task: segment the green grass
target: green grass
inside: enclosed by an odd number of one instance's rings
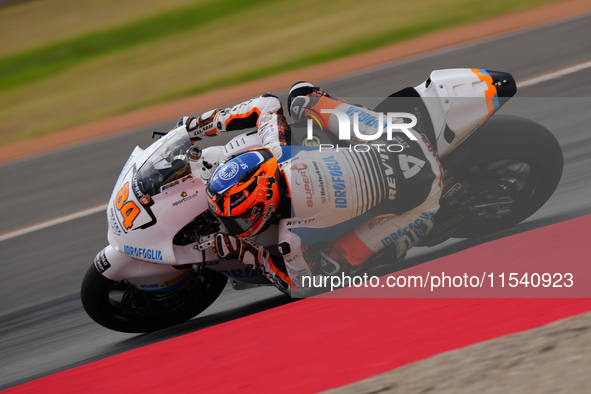
[[[278,63],[267,66],[257,67],[232,74],[189,87],[169,92],[157,98],[140,102],[128,108],[130,110],[156,104],[162,102],[207,92],[216,89],[240,84],[326,62],[342,58],[375,49],[383,46],[405,41],[426,34],[453,27],[479,19],[471,12],[464,10],[464,14],[452,19],[440,19],[416,24],[403,28],[395,28],[382,33],[357,39],[337,47],[325,49],[315,53],[305,55],[297,59]]]
[[[232,15],[237,14],[245,9],[263,4],[272,0],[223,0],[218,2],[186,7],[137,21],[130,24],[107,30],[95,32],[0,59],[0,93],[29,84],[82,63],[108,54],[184,32]]]
[[[341,0],[337,3],[329,0],[302,0],[296,4],[290,0],[256,0],[252,1],[224,0],[213,2],[198,0],[200,4],[186,5],[154,15],[138,17],[130,15],[126,23],[80,34],[71,34],[66,38],[31,48],[31,38],[23,51],[11,50],[12,54],[0,58],[0,145],[27,138],[146,106],[253,80],[348,56],[469,22],[545,3],[553,0],[498,0],[494,2],[475,0],[425,0],[414,2],[403,0]],[[69,0],[51,0],[64,6]],[[63,12],[46,18],[61,18]],[[136,0],[118,0],[124,2],[137,4]],[[42,26],[37,26],[38,34],[43,34]],[[0,6],[0,21],[3,16]]]

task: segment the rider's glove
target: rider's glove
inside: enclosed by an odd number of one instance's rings
[[[219,131],[216,126],[215,119],[220,110],[216,109],[205,113],[198,117],[190,117],[186,116],[179,119],[177,123],[177,127],[186,126],[187,131],[192,142],[196,142],[207,136],[219,135]]]
[[[212,247],[214,252],[221,258],[226,259],[237,259],[254,269],[259,269],[264,260],[269,258],[269,252],[264,249],[261,245],[247,239],[235,237],[231,235],[223,233],[216,233],[202,239],[202,243],[199,245],[199,249],[202,250]]]

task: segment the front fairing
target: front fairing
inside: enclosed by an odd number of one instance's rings
[[[205,193],[205,184],[184,153],[192,146],[184,127],[172,131],[143,151],[139,147],[134,151],[125,166],[118,180],[109,202],[107,213],[109,225],[108,238],[111,245],[119,252],[143,261],[164,264],[179,264],[172,241],[177,232],[197,216],[207,209],[207,199]]]

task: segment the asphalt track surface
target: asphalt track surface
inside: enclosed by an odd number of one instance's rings
[[[152,334],[136,335],[113,332],[96,325],[83,311],[78,296],[81,280],[96,253],[106,245],[107,220],[103,211],[39,230],[0,241],[0,389],[5,388],[64,369],[282,305],[291,301],[272,288],[260,288],[238,292],[229,289],[203,314],[183,325]],[[591,60],[591,16],[582,16],[464,46],[453,48],[327,81],[313,81],[335,95],[369,105],[399,89],[422,82],[433,69],[468,67],[511,72],[518,81]],[[3,186],[0,192],[1,210],[0,234],[106,203],[122,166],[135,145],[145,147],[150,144],[150,130],[167,130],[174,120],[167,123],[130,131],[124,134],[1,165],[0,176]],[[513,229],[481,239],[450,241],[438,247],[413,251],[400,268],[416,265],[490,240],[577,217],[590,213],[591,179],[589,175],[591,143],[591,72],[588,69],[524,88],[499,112],[523,116],[537,121],[552,131],[563,148],[565,163],[562,181],[550,201],[530,219]],[[228,134],[207,142],[219,144],[233,136]],[[209,108],[196,108],[196,114]]]

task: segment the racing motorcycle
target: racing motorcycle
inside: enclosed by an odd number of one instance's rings
[[[233,156],[261,145],[256,130],[241,134],[225,145],[201,149],[190,141],[183,125],[171,131],[144,150],[136,147],[122,169],[109,201],[107,212],[109,245],[99,252],[85,275],[81,289],[82,304],[89,316],[103,326],[117,331],[137,333],[154,331],[190,320],[210,306],[222,292],[229,278],[237,290],[270,283],[265,276],[235,260],[221,260],[211,249],[199,251],[200,237],[222,231],[223,227],[209,211],[205,189],[217,166]],[[434,215],[434,229],[416,246],[434,246],[452,237],[463,238],[477,237],[511,227],[533,214],[550,198],[561,178],[563,163],[561,148],[552,133],[537,123],[520,117],[493,115],[516,91],[515,81],[510,74],[479,69],[434,70],[428,79],[420,85],[394,93],[375,108],[377,112],[407,112],[416,116],[416,129],[422,132],[437,152],[444,170],[444,181],[439,211]],[[277,238],[276,225],[253,239],[273,252]],[[311,140],[308,135],[298,141],[305,145],[327,142],[339,144],[333,134],[314,134]],[[387,256],[387,246],[370,259]],[[293,126],[295,140],[298,128]]]

